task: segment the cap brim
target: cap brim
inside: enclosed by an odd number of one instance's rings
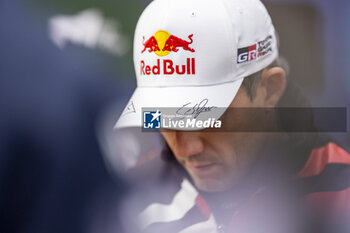
[[[159,108],[180,108],[184,106],[188,107],[192,107],[200,103],[205,99],[206,107],[210,107],[214,106],[218,109],[224,109],[228,107],[235,97],[243,81],[243,78],[235,81],[217,85],[207,86],[173,87],[137,87],[122,114],[116,124],[114,128],[137,127],[142,127],[142,108],[154,108],[154,112]],[[225,111],[217,111],[210,116],[218,120]]]

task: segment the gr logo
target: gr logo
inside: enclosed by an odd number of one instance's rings
[[[160,129],[161,127],[161,113],[158,109],[157,111],[144,111],[143,114],[143,128],[146,129]]]
[[[248,47],[238,49],[237,60],[237,62],[238,64],[253,60],[255,60],[257,56],[257,48],[256,44]]]

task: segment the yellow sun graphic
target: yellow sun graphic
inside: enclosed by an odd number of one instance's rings
[[[158,44],[160,51],[155,51],[155,55],[156,54],[159,56],[164,56],[168,55],[171,51],[162,51],[168,38],[170,37],[170,34],[167,32],[163,30],[159,30],[161,31],[157,31],[154,36],[158,43]]]

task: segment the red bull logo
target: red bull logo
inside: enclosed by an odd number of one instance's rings
[[[180,47],[181,48],[186,51],[195,52],[195,50],[189,46],[193,43],[193,34],[189,35],[188,37],[188,41],[175,36],[170,34],[164,30],[160,30],[155,33],[152,37],[151,36],[146,42],[144,37],[143,40],[144,49],[140,52],[143,53],[147,50],[149,53],[153,52],[159,56],[165,56],[172,52],[178,52]]]
[[[181,49],[193,53],[196,51],[189,46],[193,43],[193,34],[188,36],[188,40],[184,40],[168,33],[168,32],[161,30],[155,33],[155,34],[145,41],[145,38],[143,38],[143,43],[144,47],[141,53],[147,52],[150,53],[154,52],[157,55],[161,57],[165,56],[173,52],[177,52]],[[181,65],[170,59],[157,59],[156,64],[154,60],[150,65],[147,61],[141,60],[140,67],[140,75],[143,76],[170,75],[186,75],[188,76],[196,74],[195,63],[195,58],[186,58]]]

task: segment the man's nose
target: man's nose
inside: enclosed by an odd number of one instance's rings
[[[177,156],[182,157],[187,157],[201,153],[204,150],[204,146],[203,141],[199,134],[196,132],[176,131],[176,150]]]

